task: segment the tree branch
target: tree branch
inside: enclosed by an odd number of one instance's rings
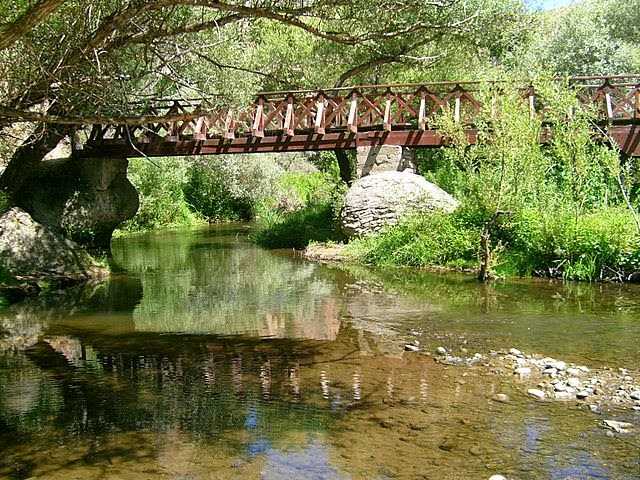
[[[65,0],[40,0],[29,8],[26,12],[13,22],[6,26],[0,28],[0,51],[9,47],[38,24],[42,22],[63,4]]]

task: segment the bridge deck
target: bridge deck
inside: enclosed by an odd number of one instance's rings
[[[530,86],[522,89],[497,82],[442,82],[420,85],[375,85],[326,90],[259,93],[252,104],[242,109],[215,107],[216,99],[182,100],[148,100],[136,106],[140,114],[140,120],[96,124],[84,129],[84,141],[79,141],[84,156],[141,156],[199,155],[317,150],[352,149],[360,146],[395,145],[422,148],[445,146],[446,140],[433,122],[436,115],[450,115],[454,122],[463,125],[470,145],[476,142],[475,121],[484,113],[495,114],[501,98],[507,88],[514,88],[527,104],[531,115],[544,119],[546,107],[544,98]],[[640,156],[640,75],[604,77],[577,77],[568,79],[569,85],[574,88],[581,102],[594,108],[601,128],[629,155]],[[548,135],[542,135],[541,142],[548,141]]]

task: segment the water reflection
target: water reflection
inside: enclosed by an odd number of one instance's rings
[[[320,340],[334,340],[340,327],[339,307],[333,295],[336,287],[320,274],[316,264],[293,262],[287,257],[269,254],[254,247],[238,234],[244,231],[228,227],[223,234],[214,237],[199,231],[162,236],[162,241],[152,242],[148,238],[114,245],[114,258],[129,271],[140,276],[145,294],[133,314],[136,330],[150,332],[204,333],[229,335],[240,334],[277,338],[310,338]]]
[[[604,361],[599,343],[616,336],[615,346],[636,359],[637,304],[627,290],[578,290],[561,286],[534,288],[526,285],[479,287],[459,277],[393,272],[330,269],[281,254],[257,250],[242,238],[237,228],[132,238],[116,244],[116,259],[130,274],[123,274],[102,285],[52,294],[0,311],[0,478],[199,478],[344,479],[487,478],[497,471],[514,478],[637,478],[639,438],[608,438],[589,412],[530,402],[483,368],[464,370],[437,365],[428,357],[403,353],[402,334],[419,330],[439,343],[458,342],[464,334],[469,349],[504,340],[589,356]],[[508,405],[489,401],[495,392],[507,392],[514,400]]]

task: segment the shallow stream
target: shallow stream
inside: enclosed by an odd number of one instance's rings
[[[17,479],[486,479],[497,473],[512,479],[640,479],[640,411],[609,411],[611,417],[635,424],[635,432],[616,436],[601,427],[603,419],[574,402],[539,402],[528,397],[513,379],[492,374],[487,368],[444,366],[423,354],[404,351],[405,342],[418,340],[424,352],[443,346],[452,352],[484,353],[513,347],[595,367],[628,368],[637,372],[640,361],[640,289],[633,286],[571,284],[537,281],[513,281],[484,286],[465,276],[423,273],[409,270],[374,271],[359,267],[331,267],[308,262],[288,252],[271,252],[257,248],[246,239],[250,227],[239,225],[120,238],[113,242],[114,259],[121,271],[105,284],[57,292],[0,311],[0,478]],[[491,400],[496,393],[505,393],[512,399],[508,404]]]

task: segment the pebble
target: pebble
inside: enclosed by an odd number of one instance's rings
[[[575,377],[579,376],[583,374],[583,371],[577,368],[571,367],[572,368],[567,368],[567,374]]]
[[[633,424],[625,422],[610,420],[604,420],[603,423],[605,427],[610,429],[618,433],[623,433],[632,428]]]
[[[518,357],[522,356],[522,352],[519,350],[515,348],[511,348],[509,351],[510,354],[515,356]]]
[[[565,391],[554,392],[554,398],[557,400],[572,400],[574,397],[572,393]]]
[[[577,398],[580,399],[584,399],[590,396],[591,394],[592,393],[586,390],[580,390],[576,395]]]
[[[640,400],[640,390],[638,390],[630,393],[630,398],[634,400]]]
[[[546,368],[543,372],[544,375],[555,376],[557,373],[557,369],[555,368]]]
[[[572,377],[567,380],[567,384],[572,387],[575,388],[579,388],[582,386],[582,382],[578,378]]]
[[[556,383],[554,386],[554,390],[557,392],[563,392],[567,391],[567,385],[563,383]]]
[[[502,475],[491,475],[493,476],[489,477],[489,480],[507,480],[507,478]]]
[[[443,347],[439,347],[436,349],[436,353],[440,355],[445,355],[447,354],[447,350]]]
[[[527,394],[537,399],[541,400],[545,398],[546,396],[545,392],[541,390],[537,389],[529,389],[528,391],[527,389]]]
[[[417,352],[421,349],[417,346],[412,344],[407,344],[404,346],[404,350],[407,351],[413,352]]]
[[[527,367],[518,367],[520,368],[516,368],[514,372],[515,374],[523,376],[527,376],[531,374],[531,368]]]
[[[497,402],[504,403],[508,403],[510,400],[509,396],[505,394],[500,393],[493,396],[492,399],[493,400]]]
[[[566,363],[563,361],[556,361],[554,366],[558,371],[562,371],[566,370]]]

